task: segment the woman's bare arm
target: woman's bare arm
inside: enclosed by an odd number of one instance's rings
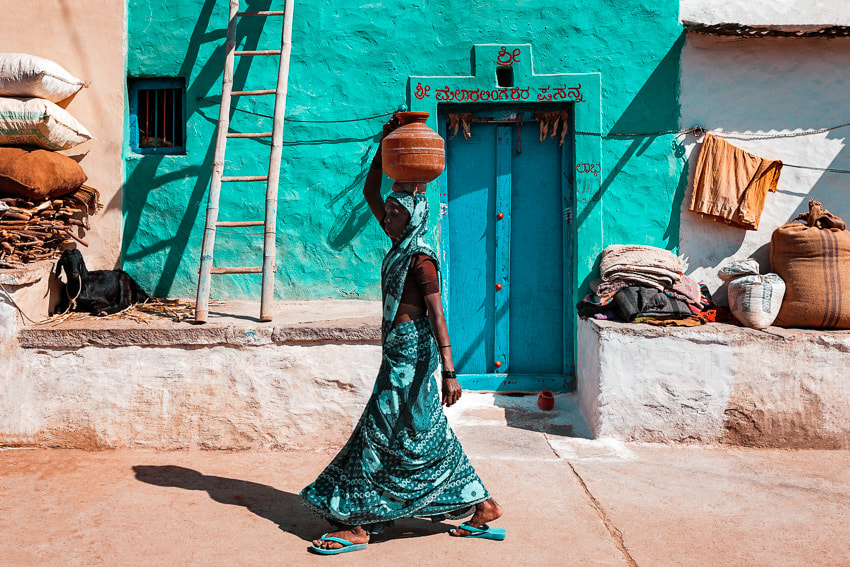
[[[379,222],[382,222],[385,214],[384,203],[380,193],[382,178],[381,162],[382,158],[380,145],[374,157],[365,181],[363,191],[364,197],[372,212]]]
[[[428,312],[437,342],[444,371],[454,371],[448,332],[443,311],[440,292],[424,296]],[[442,402],[447,406],[451,406],[461,398],[462,390],[456,379],[444,379]]]
[[[364,184],[363,195],[372,212],[379,222],[382,222],[385,214],[384,207],[384,202],[380,193],[382,178],[382,147],[380,142],[373,158]],[[387,135],[398,127],[400,123],[397,117],[394,115],[387,123],[383,125],[381,139],[381,143]]]

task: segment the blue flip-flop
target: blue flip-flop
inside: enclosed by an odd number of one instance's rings
[[[473,526],[465,522],[458,527],[461,529],[471,532],[470,534],[458,537],[465,537],[489,539],[498,541],[505,540],[506,532],[505,528],[491,527],[485,524],[480,527]]]
[[[355,544],[344,539],[331,536],[327,533],[326,533],[321,536],[320,540],[339,543],[343,545],[343,547],[335,549],[327,549],[311,545],[311,550],[315,553],[326,555],[332,555],[349,552],[361,550],[365,549],[369,543]]]

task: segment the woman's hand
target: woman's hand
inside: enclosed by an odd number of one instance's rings
[[[460,398],[462,393],[462,389],[456,378],[446,379],[444,377],[442,384],[443,384],[442,391],[442,404],[448,407],[454,405]]]
[[[397,116],[397,113],[394,113],[390,119],[383,125],[382,130],[381,140],[382,140],[393,131],[400,126],[400,121]]]

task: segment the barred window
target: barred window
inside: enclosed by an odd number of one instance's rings
[[[132,79],[128,80],[129,93],[130,131],[131,151],[142,154],[185,154],[185,81],[181,78]]]

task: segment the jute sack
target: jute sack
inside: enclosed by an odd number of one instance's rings
[[[33,97],[41,98],[54,102],[59,102],[68,98],[89,84],[72,75],[58,63],[41,57],[20,53],[0,53],[0,96]]]
[[[806,224],[792,222],[777,228],[772,235],[770,253],[771,269],[785,281],[786,291],[782,306],[774,324],[783,327],[797,327],[827,329],[850,329],[850,232],[844,229],[843,221],[824,210],[818,201],[809,201],[810,212],[797,218],[807,220]]]
[[[24,98],[0,97],[0,146],[33,146],[51,150],[64,150],[69,149],[92,138],[87,129],[68,112],[50,101],[38,98]]]
[[[16,195],[38,200],[48,197],[56,197],[76,191],[88,179],[82,168],[75,160],[61,154],[45,150],[31,150],[20,148],[0,148],[0,197],[4,194]]]

